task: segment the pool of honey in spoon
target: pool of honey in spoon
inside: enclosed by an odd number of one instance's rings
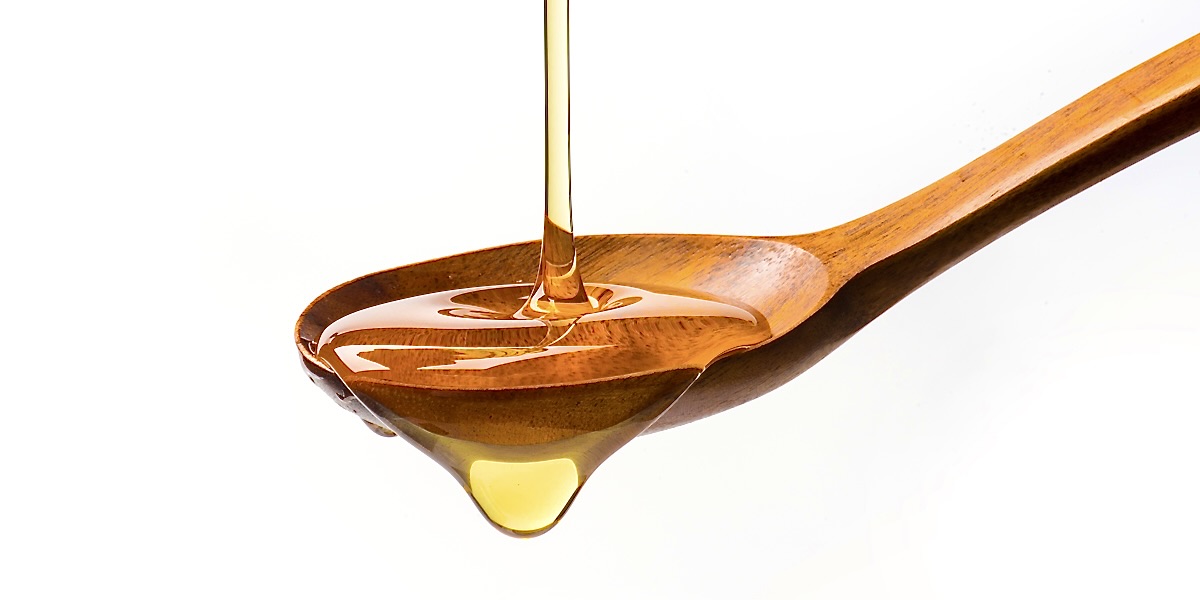
[[[502,530],[519,535],[537,534],[556,523],[586,478],[609,455],[645,429],[683,393],[705,367],[721,355],[769,340],[770,329],[764,316],[749,306],[701,293],[661,288],[588,284],[585,289],[593,307],[585,311],[534,316],[526,309],[533,285],[503,285],[439,292],[382,303],[350,314],[332,323],[321,336],[316,352],[386,429],[403,435],[456,475],[487,517]]]

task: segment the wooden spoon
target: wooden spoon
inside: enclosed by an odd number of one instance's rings
[[[816,233],[782,237],[674,235],[617,235],[578,238],[579,260],[589,281],[660,285],[704,291],[750,304],[768,318],[774,336],[761,346],[717,360],[648,431],[660,430],[712,415],[755,398],[798,376],[899,300],[975,251],[1065,199],[1200,129],[1200,34],[1112,80],[962,168],[909,197],[849,223]],[[459,255],[375,273],[341,285],[318,297],[300,316],[294,337],[309,377],[346,408],[369,417],[333,372],[314,355],[316,341],[330,323],[352,312],[390,300],[453,289],[531,281],[538,263],[539,243],[529,242]]]

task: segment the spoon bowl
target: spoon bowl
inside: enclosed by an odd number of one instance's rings
[[[822,261],[793,243],[765,238],[706,235],[610,235],[578,237],[577,241],[580,263],[587,265],[589,281],[643,287],[658,286],[702,292],[720,297],[735,298],[759,311],[767,320],[773,333],[791,330],[822,306],[831,293],[827,271]],[[357,401],[333,371],[316,356],[317,342],[327,326],[348,314],[389,301],[455,289],[528,282],[534,280],[540,247],[537,242],[527,242],[458,255],[374,273],[335,287],[318,297],[302,314],[296,328],[296,341],[305,369],[316,384],[370,424],[382,427]]]

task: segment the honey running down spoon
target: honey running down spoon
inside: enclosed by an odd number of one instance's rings
[[[1196,36],[1120,76],[947,177],[902,200],[866,216],[823,232],[787,237],[672,235],[589,236],[577,239],[578,262],[587,280],[645,290],[680,290],[700,300],[713,299],[744,310],[735,317],[769,329],[761,340],[735,334],[727,352],[686,359],[675,368],[659,363],[652,369],[580,380],[547,375],[547,385],[524,379],[509,386],[474,385],[450,390],[442,380],[415,384],[396,395],[394,382],[355,380],[356,371],[334,368],[326,348],[332,338],[355,329],[331,327],[369,309],[392,302],[434,297],[450,290],[496,289],[531,280],[531,268],[539,262],[539,244],[532,242],[489,249],[380,272],[341,285],[320,296],[300,315],[295,338],[304,367],[315,383],[383,435],[400,433],[455,473],[491,520],[516,535],[536,534],[554,525],[590,472],[615,449],[637,434],[691,422],[753,399],[799,375],[904,296],[990,242],[1065,199],[1150,154],[1200,129],[1200,36]],[[533,494],[552,498],[540,517],[508,526],[479,495],[481,482],[496,483],[509,498],[498,503],[535,502],[521,484],[535,481],[557,483]],[[528,341],[523,349],[545,350],[575,331],[552,318],[544,327],[563,325],[562,338]],[[492,300],[467,298],[462,305],[472,312]],[[376,354],[355,354],[369,361]],[[388,328],[364,329],[372,334]]]

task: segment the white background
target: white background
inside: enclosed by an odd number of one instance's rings
[[[560,527],[537,540],[511,540],[490,528],[449,476],[402,441],[375,437],[311,385],[300,371],[290,339],[294,319],[312,297],[343,280],[382,268],[535,237],[541,228],[541,4],[530,0],[434,2],[162,2],[0,2],[0,251],[3,281],[5,413],[0,422],[0,596],[11,598],[714,597],[831,598],[1195,597],[1200,549],[1200,408],[1195,377],[1200,351],[1200,137],[1186,140],[1063,204],[978,253],[907,299],[801,378],[754,403],[696,424],[638,440],[601,467]],[[574,146],[577,231],[581,233],[654,232],[785,234],[822,229],[876,209],[941,177],[1109,78],[1200,31],[1200,4],[1192,0],[848,3],[577,0],[573,9]]]

